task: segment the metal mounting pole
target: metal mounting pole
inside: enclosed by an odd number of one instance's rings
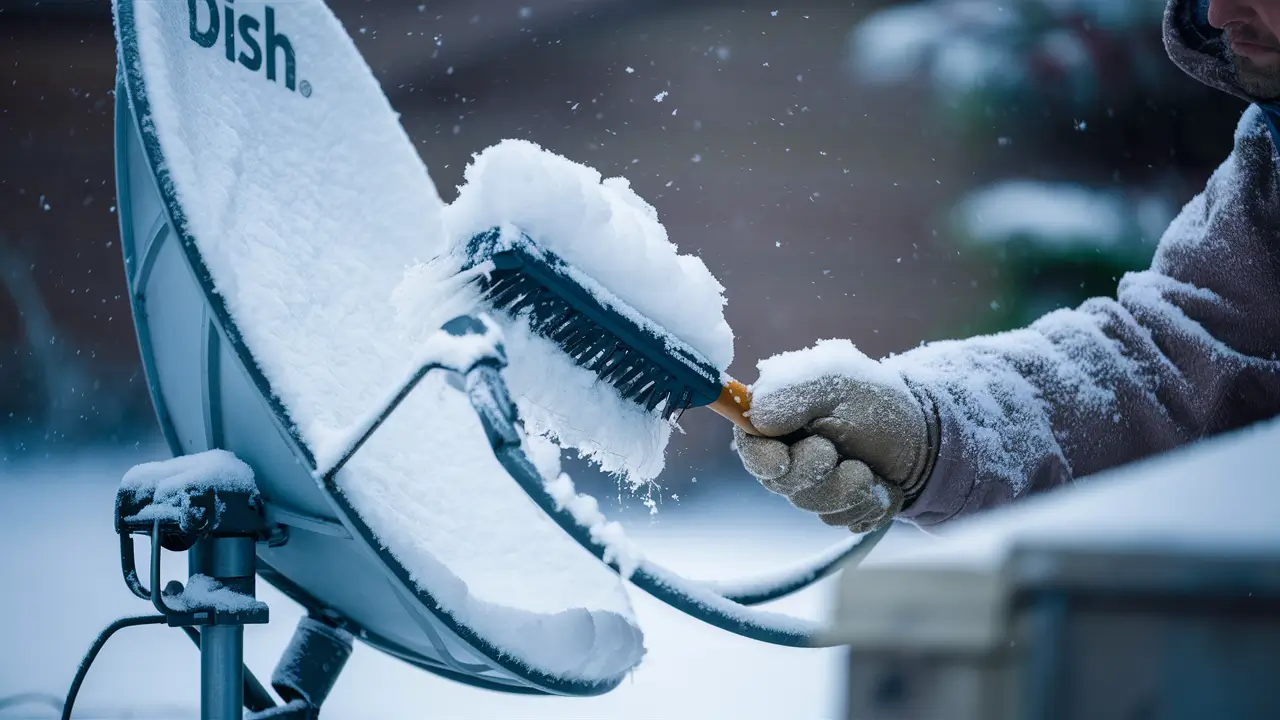
[[[201,671],[201,720],[241,720],[244,712],[244,682],[243,669],[244,625],[238,624],[210,624],[201,628],[200,637]],[[237,593],[251,597],[255,597],[255,538],[248,536],[230,537],[204,537],[189,550],[189,575],[206,575]]]

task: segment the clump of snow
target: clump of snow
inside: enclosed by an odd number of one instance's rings
[[[202,575],[192,575],[182,593],[165,597],[166,605],[178,610],[189,611],[211,608],[222,611],[233,612],[248,612],[265,606],[265,603],[227,587],[210,577]]]
[[[506,324],[510,360],[505,377],[516,401],[526,428],[531,433],[550,438],[597,464],[603,471],[623,477],[635,487],[657,477],[665,466],[665,450],[672,431],[671,424],[633,402],[619,397],[613,386],[599,381],[597,376],[569,361],[558,345],[530,331],[524,323],[519,320]]]
[[[223,58],[220,50],[190,43],[186,3],[137,1],[127,4],[134,14],[139,54],[125,61],[133,100],[150,102],[141,130],[160,149],[158,185],[178,198],[177,231],[192,241],[254,362],[294,424],[293,430],[316,457],[333,457],[419,361],[441,323],[476,308],[463,294],[424,311],[438,314],[430,329],[399,316],[395,294],[409,267],[450,252],[441,202],[426,170],[367,65],[324,2],[275,4],[278,26],[287,32],[297,54],[297,81],[307,80],[315,90],[308,96]],[[373,531],[373,541],[449,614],[513,659],[552,676],[590,682],[614,680],[643,657],[643,644],[625,588],[615,573],[584,551],[526,496],[495,458],[466,393],[450,385],[444,372],[427,376],[334,478],[337,499]],[[262,18],[262,3],[239,0],[237,13]],[[175,261],[176,243],[163,249],[161,262]],[[385,583],[367,592],[389,601]],[[191,323],[200,323],[200,307],[191,305]],[[272,478],[257,478],[268,496]],[[179,278],[189,277],[180,264],[173,264]]]
[[[969,237],[981,243],[1003,243],[1015,238],[1028,240],[1051,247],[1093,246],[1106,247],[1117,245],[1125,239],[1129,228],[1127,207],[1122,197],[1114,193],[1093,190],[1074,184],[1013,180],[998,183],[971,194],[959,205],[958,212],[962,230]]]
[[[152,501],[130,520],[175,520],[180,517],[184,506],[191,495],[211,490],[230,492],[256,492],[254,473],[250,467],[231,453],[224,450],[217,449],[138,465],[126,472],[120,486],[136,496],[150,495]]]
[[[460,373],[467,373],[476,363],[501,356],[502,334],[491,320],[481,317],[480,322],[484,330],[456,335],[444,330],[437,332],[422,345],[414,362],[419,368],[429,364],[442,366]]]
[[[539,475],[543,480],[548,482],[557,478],[561,475],[561,448],[553,442],[545,438],[537,436],[530,436],[525,438],[524,447],[527,457],[537,470]]]
[[[126,472],[121,482],[122,487],[141,490],[153,487],[154,496],[159,502],[172,497],[188,489],[212,489],[228,491],[253,491],[255,487],[253,470],[227,450],[215,449],[204,452],[136,465]]]
[[[880,363],[861,352],[848,339],[830,339],[817,342],[813,347],[779,354],[758,362],[759,379],[750,387],[755,397],[761,397],[797,384],[832,376],[856,378],[906,390],[902,378],[896,373],[887,369]]]
[[[733,358],[733,334],[725,320],[723,288],[697,256],[680,254],[668,237],[654,207],[638,196],[624,177],[602,178],[599,172],[523,140],[506,140],[475,155],[465,172],[466,183],[444,214],[450,234],[460,243],[495,226],[513,226],[587,276],[723,370]]]
[[[561,473],[557,479],[544,482],[546,489],[556,502],[558,509],[567,509],[578,523],[589,529],[592,540],[605,546],[605,561],[616,564],[622,577],[629,578],[644,559],[639,547],[627,537],[622,525],[616,521],[609,521],[600,510],[596,499],[588,495],[578,493],[570,477]]]

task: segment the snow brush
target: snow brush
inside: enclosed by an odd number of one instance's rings
[[[577,364],[615,387],[621,396],[652,412],[659,411],[664,419],[676,418],[688,408],[706,406],[752,435],[761,435],[746,415],[752,399],[746,385],[723,375],[705,358],[555,254],[539,245],[526,234],[504,236],[498,227],[473,236],[467,244],[463,270],[476,270],[482,297],[496,309],[525,319],[533,332],[555,343]]]

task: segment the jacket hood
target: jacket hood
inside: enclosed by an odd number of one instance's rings
[[[1192,77],[1211,87],[1221,90],[1249,102],[1266,105],[1275,103],[1275,99],[1267,100],[1251,95],[1240,87],[1233,66],[1227,57],[1227,45],[1222,33],[1208,24],[1209,0],[1169,0],[1164,16],[1163,37],[1168,54],[1175,64]]]

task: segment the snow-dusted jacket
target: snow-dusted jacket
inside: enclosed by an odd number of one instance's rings
[[[1211,177],[1204,191],[1187,204],[1162,237],[1149,270],[1125,275],[1114,298],[1093,298],[1076,309],[1052,312],[1025,329],[965,340],[933,343],[886,360],[916,390],[933,401],[941,430],[940,456],[921,494],[901,516],[923,526],[935,524],[1192,441],[1280,414],[1280,175],[1276,128],[1280,112],[1241,91],[1223,54],[1223,38],[1206,23],[1204,1],[1171,0],[1164,19],[1164,42],[1173,61],[1196,79],[1254,103],[1240,119],[1233,152]]]

